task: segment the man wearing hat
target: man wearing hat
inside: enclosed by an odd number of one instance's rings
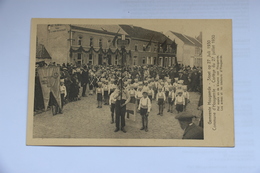
[[[204,139],[203,130],[202,128],[196,125],[192,122],[192,120],[195,116],[188,112],[183,112],[179,114],[174,118],[178,119],[180,126],[184,131],[182,139]]]
[[[151,101],[148,97],[148,92],[147,90],[143,90],[143,93],[142,91],[143,96],[140,100],[140,101],[138,108],[139,112],[140,110],[140,114],[142,117],[142,128],[139,130],[146,130],[144,131],[148,132],[148,119],[149,113],[151,109]]]
[[[115,89],[113,96],[114,94],[114,99],[116,100],[115,104],[116,120],[116,130],[115,128],[114,132],[118,132],[120,128],[120,121],[121,123],[121,130],[125,133],[126,133],[125,126],[125,122],[126,104],[130,102],[130,97],[128,91],[124,88],[122,79],[121,78],[118,82],[116,90]]]

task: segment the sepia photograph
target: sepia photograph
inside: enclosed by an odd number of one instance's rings
[[[30,132],[30,139],[44,141],[64,139],[68,141],[82,139],[87,141],[80,143],[73,145],[107,145],[104,141],[112,141],[113,145],[128,146],[130,139],[133,143],[129,145],[150,145],[140,142],[143,140],[147,142],[170,140],[172,144],[165,145],[178,145],[175,141],[199,141],[203,145],[205,131],[204,127],[203,98],[204,80],[212,82],[213,78],[220,83],[221,74],[218,70],[219,78],[204,69],[203,53],[208,51],[203,46],[204,29],[199,20],[190,22],[183,20],[172,20],[170,24],[163,21],[166,25],[157,24],[155,20],[149,20],[136,22],[120,20],[115,23],[105,19],[97,23],[82,21],[78,23],[72,19],[55,23],[46,21],[33,24],[34,31],[31,54],[31,76],[30,85],[31,103],[29,107],[28,124]],[[217,109],[223,109],[223,102],[221,105],[221,97],[214,96],[213,101],[212,111],[207,111],[208,115]],[[210,100],[215,93],[214,88],[212,92],[207,92]],[[222,61],[222,57],[218,56],[211,61]],[[211,46],[211,52],[215,53],[215,46]],[[53,145],[62,145],[67,143],[59,142]],[[88,139],[96,142],[87,143]],[[187,145],[193,146],[193,142]],[[164,144],[158,143],[158,147]],[[116,143],[119,138],[120,142]]]

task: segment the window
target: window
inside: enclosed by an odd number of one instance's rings
[[[170,45],[167,45],[167,52],[170,52],[171,50],[171,49]]]
[[[146,45],[143,45],[143,51],[146,51]]]
[[[136,43],[135,47],[135,51],[138,51],[138,45]]]
[[[116,55],[115,58],[115,65],[118,65],[118,55]]]
[[[143,57],[142,64],[145,64],[145,57]]]
[[[93,54],[89,54],[89,59],[88,63],[91,64],[93,64]]]
[[[82,55],[83,54],[79,53],[77,55],[77,63],[80,64],[82,63]]]
[[[154,52],[158,51],[157,50],[157,45],[154,45]]]
[[[82,37],[79,37],[78,40],[78,45],[82,45]]]
[[[159,52],[162,52],[162,46],[163,45],[159,44]]]
[[[149,45],[146,50],[147,51],[149,51],[150,53],[151,49],[151,46]]]
[[[99,39],[99,47],[102,47],[102,39]]]
[[[90,41],[90,45],[92,48],[93,44],[93,38],[91,36]]]
[[[133,65],[137,65],[137,56],[134,56],[133,63]]]

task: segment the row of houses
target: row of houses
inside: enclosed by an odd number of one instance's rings
[[[66,63],[81,64],[104,65],[120,65],[123,56],[127,65],[156,65],[166,67],[171,66],[177,62],[186,65],[195,66],[201,66],[201,57],[202,47],[200,37],[201,39],[202,34],[197,38],[190,37],[182,34],[171,31],[169,31],[165,34],[155,31],[132,25],[73,25],[63,24],[47,25],[41,24],[37,26],[37,43],[36,60],[38,61],[55,62],[59,64]],[[122,38],[128,41],[123,50],[123,53],[119,42]]]

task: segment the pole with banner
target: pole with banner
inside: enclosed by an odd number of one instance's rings
[[[50,66],[48,67],[40,67],[37,69],[38,71],[40,82],[41,85],[45,110],[47,110],[50,98],[50,93],[52,93],[59,107],[61,108],[61,104],[60,87],[60,68],[56,66]]]

